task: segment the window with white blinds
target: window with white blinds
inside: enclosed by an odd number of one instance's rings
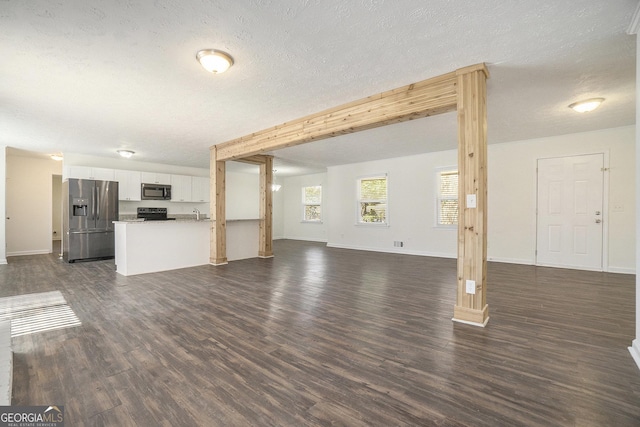
[[[458,221],[458,170],[441,170],[437,172],[438,191],[437,204],[437,225],[442,226],[448,226],[457,225]]]
[[[302,187],[303,218],[303,221],[308,222],[322,222],[322,186],[316,186]]]
[[[362,178],[358,180],[358,223],[365,224],[380,224],[385,225],[388,223],[387,192],[387,176],[376,176],[372,177]]]

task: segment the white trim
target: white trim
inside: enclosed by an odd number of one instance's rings
[[[582,266],[568,265],[547,264],[545,263],[537,263],[536,266],[543,267],[555,268],[566,269],[578,270],[587,271],[602,272],[606,272],[605,270],[597,268],[590,268]]]
[[[390,220],[389,222],[390,215],[390,204],[389,200],[390,198],[389,175],[386,171],[385,173],[371,174],[363,175],[356,178],[356,206],[355,215],[356,213],[355,222],[355,226],[381,226],[390,227]],[[385,201],[386,203],[386,215],[385,222],[377,223],[364,222],[360,221],[361,217],[360,214],[361,192],[361,181],[369,179],[376,179],[379,178],[386,178],[387,192]]]
[[[598,271],[605,272],[609,271],[608,266],[609,226],[609,177],[610,175],[609,152],[608,148],[601,151],[578,153],[547,157],[535,158],[535,207],[536,211],[534,229],[535,237],[534,250],[535,258],[534,265],[546,267],[553,267],[584,270],[587,271]],[[602,205],[602,211],[604,215],[602,226],[601,268],[599,269],[575,266],[567,265],[559,265],[543,264],[538,262],[538,243],[537,239],[538,235],[538,230],[539,202],[538,198],[539,190],[538,186],[539,180],[539,173],[538,169],[540,160],[555,159],[571,157],[588,156],[592,155],[602,155],[604,172],[603,171]]]
[[[491,262],[502,263],[514,264],[523,265],[535,265],[535,260],[529,259],[514,259],[510,258],[494,257],[487,257],[487,261]]]
[[[452,318],[452,321],[459,323],[475,326],[483,327],[484,328],[487,324],[489,320],[489,317],[487,317],[483,323],[474,322],[462,320],[454,318]]]
[[[289,240],[306,241],[322,243],[327,243],[327,239],[317,238],[301,237],[297,237],[287,236],[285,237],[280,238],[282,239]]]
[[[632,346],[628,347],[628,349],[631,354],[631,355],[636,363],[636,364],[640,369],[640,340],[636,339],[632,341]]]
[[[21,251],[16,251],[7,253],[7,257],[12,256],[19,256],[36,255],[51,254],[53,250],[44,249],[40,249],[42,250]]]
[[[434,217],[434,228],[439,229],[451,229],[458,230],[458,223],[454,224],[439,224],[440,203],[439,205],[440,197],[440,180],[442,172],[449,172],[454,171],[459,175],[458,165],[454,165],[456,166],[438,167],[435,168],[435,175],[436,175],[434,192],[435,196],[435,201],[434,206],[435,210]],[[459,210],[460,212],[460,208],[459,191],[458,194],[454,200],[458,201]]]
[[[640,2],[639,2],[633,15],[629,26],[627,30],[627,34],[631,35],[638,34],[640,31]]]
[[[6,258],[2,258],[1,260],[0,258],[0,265],[7,265],[8,263]]]
[[[210,261],[209,265],[215,266],[219,266],[226,265],[228,264],[228,260],[227,262],[219,263],[215,264],[217,263],[211,263]]]
[[[610,273],[625,274],[635,274],[636,270],[633,268],[617,267],[613,266],[609,266],[609,268],[605,271]]]
[[[391,249],[372,247],[365,246],[347,245],[340,244],[334,243],[327,243],[327,247],[336,248],[355,250],[375,252],[408,255],[422,256],[431,257],[453,259],[457,259],[457,254],[437,253],[433,252],[417,251],[409,250],[402,248]]]
[[[303,185],[301,188],[302,197],[302,201],[301,205],[302,209],[301,216],[302,216],[301,223],[322,223],[323,219],[323,202],[324,198],[322,184],[317,184],[315,185]],[[321,197],[320,203],[306,203],[305,198],[306,196],[305,189],[309,187],[320,187]],[[306,212],[306,206],[320,206],[320,220],[308,220],[305,218]]]

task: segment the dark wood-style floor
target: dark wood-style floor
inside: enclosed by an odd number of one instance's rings
[[[451,322],[455,295],[456,260],[364,252],[326,248],[322,243],[275,241],[276,258],[237,261],[221,267],[205,266],[162,273],[125,277],[116,274],[113,261],[66,264],[53,255],[16,257],[0,268],[0,297],[60,290],[81,321],[83,326],[15,338],[13,405],[65,405],[68,426],[324,426],[640,426],[640,372],[626,349],[634,338],[635,292],[633,276],[490,263],[488,299],[491,319],[486,329]]]

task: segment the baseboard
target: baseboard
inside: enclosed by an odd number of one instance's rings
[[[640,368],[640,339],[636,339],[632,342],[632,346],[628,347],[629,350],[638,368]]]
[[[626,274],[635,274],[636,270],[632,268],[616,267],[609,266],[607,270],[607,272],[613,273]]]
[[[315,242],[322,243],[327,243],[327,240],[325,239],[312,238],[302,237],[297,237],[285,236],[287,237],[282,237],[282,239],[290,240],[305,241]]]
[[[7,260],[6,258],[2,258],[1,260],[0,258],[0,265],[4,265],[8,264]]]
[[[52,252],[51,250],[47,249],[40,249],[42,250],[21,251],[8,252],[6,256],[21,256],[34,255],[51,254]]]
[[[417,251],[400,248],[388,249],[372,247],[361,246],[353,245],[345,245],[333,243],[327,243],[327,247],[356,250],[376,252],[387,253],[410,255],[433,257],[455,259],[457,255],[455,254],[439,253],[423,251]]]
[[[512,264],[525,265],[534,265],[534,261],[529,259],[504,258],[500,257],[488,257],[487,260],[491,262],[504,263]]]

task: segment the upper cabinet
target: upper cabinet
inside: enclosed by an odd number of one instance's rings
[[[69,166],[65,168],[66,175],[63,179],[73,178],[82,179],[113,181],[114,179],[114,170],[112,169],[101,168],[81,166]]]
[[[115,170],[115,180],[119,182],[119,200],[124,201],[141,201],[141,173],[137,171]]]
[[[193,176],[192,179],[192,202],[210,202],[210,177],[197,177]]]
[[[171,175],[171,202],[192,202],[192,177],[183,175]]]
[[[142,172],[141,175],[142,183],[149,183],[156,184],[171,185],[171,175],[169,174],[150,172]]]

